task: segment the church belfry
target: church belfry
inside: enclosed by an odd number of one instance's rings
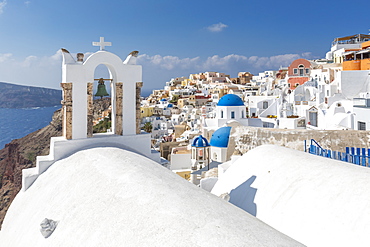
[[[140,134],[140,129],[138,130],[137,110],[138,106],[137,97],[140,97],[140,93],[142,85],[142,70],[141,65],[136,65],[137,51],[131,52],[124,62],[118,56],[104,50],[106,46],[111,46],[111,42],[105,42],[102,36],[99,42],[93,42],[93,45],[100,46],[100,51],[94,53],[85,60],[83,54],[79,53],[77,62],[66,49],[62,49],[63,60],[62,69],[62,75],[63,101],[62,101],[64,117],[63,122],[63,136],[67,139],[78,139],[92,137],[93,109],[93,92],[94,72],[96,67],[101,64],[105,65],[108,69],[110,73],[111,93],[112,115],[112,133],[118,135],[131,135]],[[104,84],[104,80],[99,80],[99,96],[103,97],[107,95]]]
[[[99,42],[94,42],[93,45],[100,46],[100,50],[94,53],[85,59],[82,53],[77,53],[77,62],[67,49],[62,48],[62,80],[61,84],[63,95],[62,103],[63,123],[63,136],[57,137],[51,137],[50,144],[50,153],[46,156],[39,156],[36,160],[36,167],[22,170],[22,191],[27,190],[41,174],[57,161],[68,157],[79,151],[96,147],[111,147],[130,151],[142,155],[159,163],[161,162],[160,153],[151,149],[151,137],[150,133],[140,132],[140,96],[142,84],[142,66],[136,64],[136,59],[139,51],[132,51],[123,62],[116,54],[105,51],[105,46],[111,46],[111,42],[105,42],[102,36]],[[105,65],[109,72],[110,78],[102,81],[110,81],[111,111],[111,132],[93,135],[93,88],[95,69],[100,65]],[[101,89],[99,96],[107,95],[105,91]]]
[[[191,156],[192,172],[194,172],[205,167],[209,166],[209,150],[210,146],[206,138],[205,138],[201,135],[197,136],[199,137],[195,137],[192,143],[191,148]],[[199,182],[196,174],[191,174],[191,182],[194,184],[198,184]]]

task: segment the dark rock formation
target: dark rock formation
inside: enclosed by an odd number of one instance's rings
[[[0,82],[0,108],[18,108],[41,107],[49,107],[51,106],[60,105],[62,97],[62,91],[60,90],[51,89],[38,87],[24,86],[12,84],[8,83]]]
[[[49,153],[50,143],[50,137],[62,135],[62,117],[61,110],[57,110],[54,114],[51,123],[47,126],[28,135],[22,138],[13,140],[11,143],[5,145],[4,149],[0,150],[0,227],[6,212],[11,203],[21,188],[22,184],[22,169],[30,168],[35,166],[36,156],[46,155]]]

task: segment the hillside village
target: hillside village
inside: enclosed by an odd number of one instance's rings
[[[162,164],[186,178],[190,180],[190,172],[209,165],[213,167],[232,158],[234,147],[229,147],[229,136],[233,129],[242,126],[246,126],[277,129],[338,130],[370,130],[370,35],[360,34],[339,38],[335,38],[325,58],[314,60],[299,59],[295,60],[287,67],[281,67],[277,70],[261,72],[257,76],[247,72],[239,72],[237,78],[232,78],[223,72],[207,72],[171,79],[161,90],[155,90],[148,98],[141,98],[140,114],[141,120],[141,128],[151,133],[153,147],[161,152]]]

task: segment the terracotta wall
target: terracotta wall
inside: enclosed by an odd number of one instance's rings
[[[370,70],[370,58],[366,59],[361,60],[361,70]]]
[[[354,60],[350,61],[344,61],[342,65],[343,66],[343,70],[361,70],[361,61],[359,60]]]

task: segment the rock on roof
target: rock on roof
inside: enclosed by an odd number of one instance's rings
[[[0,236],[0,243],[4,246],[54,246],[213,246],[300,246],[302,245],[231,204],[195,186],[158,164],[142,156],[116,148],[95,148],[78,152],[63,160],[58,161],[42,174],[28,190],[17,195],[6,216]],[[47,225],[49,221],[44,218],[57,222],[54,232],[46,238],[40,233],[40,224]]]

